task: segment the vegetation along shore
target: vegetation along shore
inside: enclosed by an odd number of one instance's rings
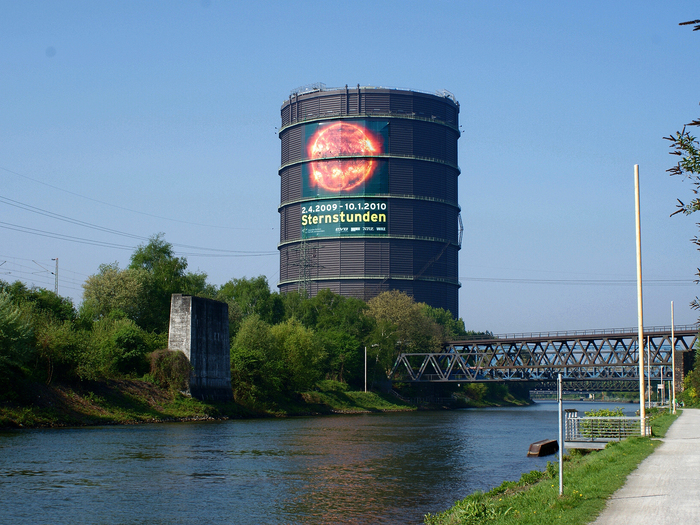
[[[558,464],[550,461],[545,471],[533,471],[523,474],[518,481],[507,481],[485,493],[477,492],[458,502],[451,508],[439,513],[426,515],[424,521],[427,525],[467,525],[485,523],[493,524],[546,525],[584,525],[592,522],[605,506],[608,498],[625,483],[627,476],[661,443],[653,437],[663,437],[671,424],[677,416],[657,411],[652,421],[652,437],[637,437],[609,443],[604,450],[583,453],[575,450],[564,456],[564,495],[559,497]]]
[[[495,385],[454,385],[414,387],[404,384],[390,385],[385,379],[398,353],[439,348],[448,340],[492,336],[487,332],[466,331],[462,319],[455,319],[450,312],[423,304],[400,292],[386,292],[366,302],[324,290],[312,299],[296,292],[284,294],[273,293],[264,277],[232,279],[220,287],[210,284],[205,273],[188,271],[186,258],[174,256],[172,246],[158,234],[136,249],[126,269],[115,263],[104,264],[84,282],[83,302],[77,307],[70,300],[46,289],[0,281],[0,427],[55,426],[182,419],[249,417],[415,409],[430,406],[487,406],[527,403],[527,391]],[[183,353],[167,350],[170,298],[176,292],[219,300],[228,304],[233,402],[221,404],[199,401],[186,396],[189,365]],[[365,394],[365,348],[368,390]]]

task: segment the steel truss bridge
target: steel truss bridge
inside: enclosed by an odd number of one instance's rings
[[[625,382],[638,381],[638,329],[629,328],[594,331],[581,331],[499,335],[491,339],[448,342],[440,353],[402,353],[398,357],[388,378],[393,381],[417,383],[437,382],[554,381],[560,371],[565,381]],[[645,374],[652,380],[672,380],[671,327],[645,327],[644,332]],[[693,349],[697,340],[699,325],[686,325],[675,327],[676,373],[677,386],[682,382],[683,366],[682,353]]]

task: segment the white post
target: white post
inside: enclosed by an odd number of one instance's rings
[[[563,460],[564,438],[563,426],[562,393],[562,377],[561,372],[559,372],[557,382],[557,394],[558,402],[559,442],[559,496],[563,495]]]
[[[648,335],[647,340],[647,346],[646,344],[647,352],[647,391],[649,406],[651,409],[651,385],[650,352],[650,338]]]
[[[645,437],[646,431],[645,425],[646,415],[645,406],[644,365],[643,313],[642,290],[641,238],[640,204],[639,189],[639,166],[635,164],[634,169],[635,197],[636,235],[637,284],[638,314],[638,337],[639,373],[640,419],[641,435]]]
[[[367,390],[367,348],[365,345],[364,350],[364,391],[366,394]]]
[[[672,413],[676,415],[676,394],[675,385],[676,381],[675,376],[675,335],[674,312],[674,305],[672,300],[671,303],[671,338],[672,360]]]

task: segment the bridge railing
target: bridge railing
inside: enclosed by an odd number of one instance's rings
[[[577,336],[597,335],[633,334],[639,332],[637,327],[631,328],[592,329],[584,330],[554,331],[541,332],[513,333],[494,334],[493,339],[518,339]],[[670,332],[672,327],[668,326],[658,326],[644,327],[644,334],[664,333]],[[700,331],[700,325],[695,324],[689,325],[677,325],[673,328],[678,332],[685,331]]]

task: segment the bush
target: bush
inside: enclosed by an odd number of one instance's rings
[[[147,372],[148,366],[146,355],[149,351],[150,335],[142,330],[132,321],[128,319],[118,319],[104,318],[94,323],[92,330],[89,336],[88,348],[80,362],[76,365],[78,378],[92,380],[129,374],[134,374],[140,376]]]
[[[316,383],[316,390],[323,392],[343,392],[348,391],[349,388],[347,384],[345,383],[333,380],[322,380]]]
[[[685,376],[683,383],[684,390],[677,394],[677,400],[682,401],[687,406],[696,406],[700,405],[700,369],[694,369]]]
[[[69,321],[61,321],[45,315],[37,320],[36,335],[36,351],[37,359],[34,374],[37,379],[49,384],[53,379],[62,380],[72,380],[77,378],[76,369],[84,359],[86,342],[89,338],[84,331],[74,330],[74,324]]]
[[[0,385],[7,385],[13,376],[17,374],[22,366],[27,363],[32,356],[32,350],[31,343],[34,336],[31,320],[31,306],[15,304],[10,294],[3,290],[0,294]]]
[[[118,371],[123,374],[131,372],[141,375],[146,372],[146,362],[145,357],[148,351],[144,332],[132,322],[128,322],[118,326],[111,336],[116,350],[114,357],[115,364]]]
[[[156,384],[163,388],[179,391],[185,391],[189,389],[189,378],[192,367],[189,361],[183,352],[179,351],[172,351],[167,349],[163,349],[152,352],[148,356],[150,367],[150,376]]]
[[[602,437],[611,438],[624,436],[628,430],[638,424],[628,420],[617,420],[611,419],[595,420],[590,420],[584,419],[580,424],[580,429],[583,436],[591,438]],[[607,409],[602,409],[585,412],[585,416],[590,417],[610,418],[617,417],[624,417],[624,413],[622,407],[617,407],[613,410]]]

